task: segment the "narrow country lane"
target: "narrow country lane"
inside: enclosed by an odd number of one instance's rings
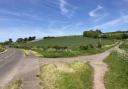
[[[7,52],[3,54],[0,55],[0,89],[2,89],[7,83],[11,81],[16,74],[18,69],[19,64],[20,66],[20,61],[21,61],[24,55],[22,51],[18,49],[9,48]]]

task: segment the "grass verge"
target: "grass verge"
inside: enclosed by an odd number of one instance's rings
[[[21,80],[17,80],[12,82],[4,89],[21,89],[22,81]]]
[[[42,87],[42,89],[92,89],[93,87],[93,70],[91,66],[90,67],[89,63],[75,62],[71,63],[55,64],[50,64],[44,65],[41,67],[40,72],[41,72],[39,76],[40,80],[40,84]]]
[[[105,83],[106,89],[128,89],[128,68],[127,70],[128,66],[128,58],[126,56],[122,56],[122,55],[116,52],[114,52],[104,61],[108,64],[109,70],[106,74],[105,77]]]
[[[31,50],[27,50],[23,49],[24,52],[26,56],[33,55],[34,55],[38,57],[42,57],[42,55],[35,51]]]
[[[7,49],[1,45],[0,46],[0,52],[3,52]]]

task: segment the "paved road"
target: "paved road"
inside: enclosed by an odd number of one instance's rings
[[[20,62],[24,55],[22,51],[18,49],[15,49],[12,48],[8,49],[9,50],[5,53],[0,55],[0,89],[2,89],[2,87],[6,85],[12,78],[13,80],[13,78],[15,75],[17,71],[18,67],[18,66],[20,63]]]
[[[21,79],[22,81],[22,85],[23,83],[22,88],[23,89],[40,89],[39,82],[39,78],[38,80],[37,73],[38,75],[40,70],[39,69],[39,62],[38,58],[34,57],[27,57],[23,59],[19,68],[20,72],[19,70],[18,72],[15,79],[18,80],[16,79]]]

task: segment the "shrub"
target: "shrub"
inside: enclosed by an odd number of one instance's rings
[[[95,30],[85,31],[83,32],[83,36],[86,37],[98,38],[99,36],[102,32],[101,31],[97,29],[98,30],[93,31]]]
[[[88,50],[89,48],[87,45],[85,46],[80,46],[80,49],[83,50]]]
[[[87,46],[90,48],[94,48],[94,45],[90,44]]]
[[[42,39],[51,39],[56,37],[52,37],[48,36],[49,37],[45,37]]]

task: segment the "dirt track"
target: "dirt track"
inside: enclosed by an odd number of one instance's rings
[[[78,61],[86,62],[90,62],[91,65],[94,69],[94,82],[93,80],[94,84],[94,89],[105,89],[104,82],[104,78],[105,72],[108,70],[107,65],[102,61],[109,56],[112,51],[117,49],[119,47],[117,46],[115,47],[114,47],[102,53],[94,55],[86,56],[75,57],[69,58],[45,58],[41,59],[39,63],[40,63],[40,65],[46,64],[61,63],[69,62]]]

